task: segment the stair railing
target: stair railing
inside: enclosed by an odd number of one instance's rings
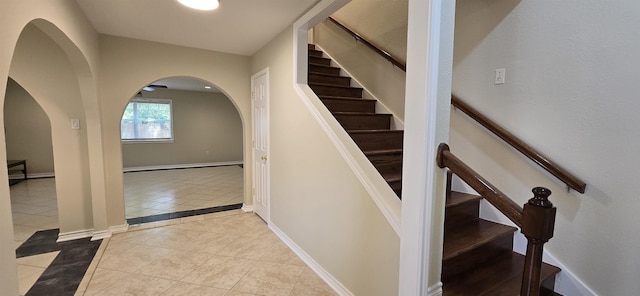
[[[537,187],[532,190],[534,196],[522,208],[520,206],[450,152],[447,144],[441,143],[438,150],[437,161],[439,167],[448,169],[458,176],[519,227],[528,241],[520,295],[535,296],[540,295],[540,281],[542,266],[542,257],[545,243],[553,237],[556,209],[549,200],[550,190],[542,187]]]
[[[583,194],[585,193],[586,183],[570,173],[564,168],[541,153],[479,112],[452,94],[451,100],[451,104],[456,108],[460,110],[476,121],[527,157],[539,165],[564,183],[570,188],[575,190]],[[376,46],[354,31],[330,16],[328,20],[335,24],[356,39],[386,59],[399,68],[406,72],[406,65],[385,51]]]
[[[389,61],[394,65],[406,72],[406,65],[381,48],[373,44],[360,35],[335,19],[331,17],[327,19],[342,29],[358,41],[362,43],[383,57]]]
[[[566,184],[570,188],[584,194],[586,186],[584,182],[550,159],[502,127],[467,104],[456,96],[452,94],[451,99],[451,104],[456,108],[463,112],[520,152]]]

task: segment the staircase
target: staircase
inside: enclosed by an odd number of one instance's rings
[[[351,87],[351,78],[340,75],[341,68],[331,67],[331,59],[323,58],[323,52],[317,49],[311,43],[308,47],[309,58],[308,77],[308,84],[328,109],[347,132],[398,196],[401,197],[402,183],[402,156],[403,130],[391,130],[392,115],[375,113],[376,100],[363,99],[363,88]]]
[[[444,238],[442,279],[444,295],[448,296],[465,295],[519,295],[521,284],[525,257],[512,251],[513,247],[513,236],[517,228],[485,220],[479,218],[480,196],[449,191],[447,195]],[[402,189],[402,154],[403,130],[390,130],[392,115],[375,113],[376,100],[362,99],[363,88],[351,87],[351,77],[340,76],[341,68],[331,67],[331,59],[323,57],[323,53],[310,44],[308,48],[309,57],[308,84],[338,121],[344,128],[399,197]],[[541,273],[542,295],[560,295],[553,292],[555,277],[560,269],[551,265],[543,264]]]
[[[479,205],[482,198],[479,196],[456,192],[451,192],[447,197],[446,206],[442,277],[444,296],[465,295],[519,295],[521,284],[525,257],[512,251],[513,247],[513,235],[517,228],[492,222],[479,218]],[[541,295],[560,295],[553,292],[555,275],[561,270],[554,266],[543,263],[541,275],[542,289]]]

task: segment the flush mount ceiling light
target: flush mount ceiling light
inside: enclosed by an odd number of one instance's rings
[[[179,3],[188,7],[199,10],[212,10],[216,9],[219,5],[219,1],[217,0],[178,0]]]

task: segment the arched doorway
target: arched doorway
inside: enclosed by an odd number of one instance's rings
[[[7,158],[17,158],[26,160],[31,176],[54,177],[47,179],[30,179],[16,186],[26,187],[26,190],[10,190],[14,225],[13,232],[19,241],[26,239],[29,231],[40,230],[21,247],[17,243],[14,255],[22,260],[32,256],[49,256],[52,261],[60,250],[56,242],[92,236],[95,230],[101,230],[94,223],[89,141],[89,129],[95,118],[88,119],[87,114],[96,114],[96,90],[89,66],[84,56],[69,38],[53,24],[40,18],[25,25],[16,41],[8,73],[8,81],[3,104],[3,122],[5,129],[5,149]],[[41,235],[58,250],[32,248],[32,244],[40,242]],[[17,269],[19,277],[23,278],[24,265],[19,264]],[[44,123],[33,129],[32,121],[37,118]],[[30,287],[24,287],[25,281],[20,280],[20,292],[26,292]],[[35,268],[29,265],[30,273]],[[99,132],[92,136],[101,137]],[[58,266],[67,264],[59,261]],[[43,266],[39,272],[45,272]]]
[[[145,86],[131,98],[123,112],[121,127],[125,215],[129,225],[190,216],[223,210],[240,208],[244,200],[243,185],[243,127],[239,112],[229,98],[212,84],[202,80],[188,77],[171,77],[155,81]]]
[[[5,137],[8,163],[25,162],[21,165],[16,165],[15,174],[10,174],[9,177],[11,202],[13,215],[14,237],[16,248],[37,231],[58,228],[58,213],[56,189],[55,185],[51,129],[49,118],[44,111],[31,95],[14,80],[9,77],[4,103],[4,115]],[[29,179],[25,180],[27,171]]]

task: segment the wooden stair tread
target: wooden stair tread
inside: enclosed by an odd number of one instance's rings
[[[468,202],[474,202],[482,199],[482,197],[477,195],[470,194],[459,192],[452,191],[451,196],[447,198],[446,203],[446,207],[451,207],[459,205]]]
[[[374,150],[364,151],[364,154],[367,156],[388,155],[389,154],[401,154],[403,153],[403,149],[383,149],[379,150]]]
[[[338,88],[357,89],[361,89],[363,88],[357,87],[349,86],[330,84],[313,82],[309,82],[308,84],[309,86],[313,86],[332,87]]]
[[[401,130],[390,130],[380,129],[377,129],[373,130],[357,130],[347,131],[348,133],[353,134],[360,134],[369,133],[373,134],[380,133],[378,134],[391,133],[402,133],[405,131]]]
[[[489,264],[486,264],[472,271],[457,277],[443,284],[443,295],[449,296],[466,295],[477,295],[494,296],[507,295],[512,296],[519,295],[524,263],[524,256],[516,253],[513,253],[508,256],[504,256],[496,259]],[[543,263],[541,274],[541,282],[550,279],[560,271],[558,267]]]
[[[333,115],[345,115],[364,116],[376,116],[389,117],[393,115],[391,114],[378,113],[360,112],[332,112]]]
[[[401,173],[396,173],[398,174],[393,174],[388,176],[384,178],[387,183],[402,181],[402,177]]]
[[[465,224],[465,227],[458,227],[449,231],[445,231],[443,255],[443,260],[447,260],[491,242],[496,239],[508,235],[512,235],[517,229],[517,228],[481,219],[479,219]]]
[[[340,69],[340,68],[332,66],[326,65],[315,63],[309,62],[309,65],[314,66],[329,68]],[[313,72],[316,73],[318,72]]]
[[[310,71],[309,70],[308,74],[319,75],[323,76],[336,77],[347,78],[351,78],[347,76],[337,75],[326,73]],[[327,65],[323,65],[317,64],[319,66],[325,66]]]
[[[319,95],[321,96],[317,96],[321,99],[341,100],[363,101],[377,101],[374,99],[366,99],[354,97],[333,96],[325,95]]]

